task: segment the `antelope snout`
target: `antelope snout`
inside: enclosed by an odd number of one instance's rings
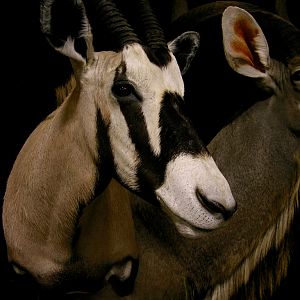
[[[225,220],[229,219],[236,211],[237,209],[237,204],[234,200],[233,196],[225,202],[225,204],[222,203],[223,201],[220,202],[216,200],[207,198],[205,195],[201,194],[201,193],[197,188],[196,190],[196,196],[203,207],[213,214],[218,215],[219,215]]]
[[[207,155],[203,156],[194,156],[187,154],[182,154],[178,156],[167,165],[164,182],[156,191],[157,198],[164,209],[173,221],[177,229],[182,235],[191,238],[199,237],[200,230],[211,230],[219,227],[222,223],[233,215],[237,208],[237,205],[232,194],[229,184],[218,168],[211,156]]]

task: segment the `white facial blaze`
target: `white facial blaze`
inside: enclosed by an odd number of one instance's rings
[[[127,185],[136,190],[138,185],[137,182],[137,177],[136,173],[139,160],[135,147],[130,138],[129,134],[129,130],[125,119],[117,103],[112,104],[115,113],[111,115],[109,130],[108,135],[109,135],[111,147],[117,172],[122,179]]]
[[[190,237],[196,234],[193,228],[211,229],[216,228],[223,220],[221,213],[213,213],[207,210],[200,202],[196,195],[196,189],[208,199],[220,203],[226,209],[233,209],[235,206],[235,201],[233,197],[228,183],[217,167],[213,159],[209,156],[201,157],[196,157],[186,154],[182,154],[177,157],[167,165],[164,184],[156,190],[156,194],[159,200],[174,216],[174,220],[178,230],[183,234]]]
[[[164,80],[164,84],[166,88],[167,91],[174,92],[181,96],[182,98],[184,95],[184,84],[178,64],[175,57],[171,52],[170,54],[172,58],[171,62],[166,67],[162,69],[163,73]]]
[[[153,153],[158,156],[158,154],[159,156],[161,151],[160,138],[160,132],[161,130],[159,124],[159,117],[160,113],[161,103],[157,101],[157,99],[161,99],[163,95],[158,95],[154,93],[151,96],[150,93],[145,95],[146,98],[147,96],[147,101],[142,102],[142,110],[146,125],[147,130],[149,137],[149,142],[152,148]]]

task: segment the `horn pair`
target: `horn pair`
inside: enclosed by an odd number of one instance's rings
[[[142,43],[135,33],[132,27],[130,26],[125,18],[118,9],[113,1],[107,0],[83,0],[84,6],[85,5],[87,14],[90,20],[93,20],[93,16],[97,15],[97,18],[100,18],[107,28],[110,33],[115,35],[121,48],[125,45],[131,43]],[[164,34],[152,10],[148,0],[136,0],[139,14],[143,25],[146,43],[149,48],[153,50],[162,49],[167,49],[167,45],[165,39]]]

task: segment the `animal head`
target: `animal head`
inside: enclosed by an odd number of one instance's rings
[[[121,51],[115,52],[94,52],[92,45],[92,36],[87,16],[83,13],[83,25],[80,32],[86,43],[86,54],[82,55],[75,49],[76,39],[68,35],[61,46],[54,48],[70,58],[79,90],[79,97],[91,98],[84,101],[93,101],[106,128],[110,151],[112,155],[116,177],[128,188],[146,198],[157,198],[163,207],[172,217],[182,233],[193,236],[196,228],[213,229],[235,211],[235,203],[228,184],[200,140],[182,109],[183,104],[184,88],[181,72],[185,72],[196,51],[199,41],[198,33],[192,32],[185,33],[166,45],[163,35],[150,11],[145,12],[152,21],[145,26],[159,33],[146,32],[147,42],[144,46],[110,1],[100,1],[97,8],[103,17],[114,13],[114,18],[106,18],[105,22],[109,28],[117,28],[114,32],[118,37]],[[47,34],[52,33],[48,22],[44,27]],[[78,1],[81,12],[85,11],[83,4]],[[51,16],[50,12],[46,9],[46,15]]]
[[[260,87],[267,90],[271,93],[274,100],[272,101],[273,109],[276,110],[282,120],[293,133],[299,136],[300,124],[300,31],[292,25],[286,22],[280,22],[280,18],[273,17],[270,21],[277,27],[277,38],[274,34],[267,39],[264,33],[259,25],[252,15],[244,9],[232,6],[228,6],[223,13],[222,21],[223,41],[225,54],[227,61],[233,70],[242,75],[256,79]],[[268,42],[274,43],[271,48],[279,50],[273,50],[270,56]],[[282,44],[283,36],[286,42]],[[280,24],[285,27],[281,29]],[[281,40],[280,44],[276,40]]]
[[[283,104],[279,111],[290,111],[285,118],[285,124],[296,129],[297,125],[297,112],[296,107],[299,102],[297,83],[291,77],[297,77],[297,69],[300,46],[299,29],[283,19],[258,7],[245,2],[229,1],[219,1],[214,4],[209,3],[198,7],[191,10],[186,14],[178,18],[172,25],[167,35],[170,39],[187,30],[197,31],[201,37],[201,41],[197,54],[188,70],[183,76],[185,87],[185,98],[188,114],[203,141],[207,143],[226,125],[232,122],[236,117],[244,112],[256,102],[266,100],[272,95],[277,99],[281,97],[282,101],[273,101],[279,108],[279,103]],[[245,22],[246,18],[241,15],[226,13],[223,29],[227,40],[231,39],[236,48],[229,51],[230,41],[227,45],[228,58],[233,54],[236,66],[233,70],[224,57],[223,37],[221,23],[223,11],[229,6],[238,6],[251,14],[257,21]],[[250,68],[259,70],[256,76],[235,72],[242,64],[244,69]],[[252,62],[251,57],[247,64],[247,56],[254,57],[255,65],[249,66]],[[256,36],[255,29],[260,27],[260,38]],[[267,58],[266,66],[259,61]],[[208,94],[211,99],[201,97]],[[233,79],[235,83],[234,89],[231,84]],[[260,40],[265,45],[257,45]],[[197,87],[201,82],[202,88]],[[234,29],[229,27],[234,24]]]
[[[74,238],[82,210],[107,186],[112,174],[129,189],[149,199],[158,199],[162,207],[173,220],[181,234],[188,237],[199,237],[199,229],[214,229],[233,213],[236,207],[229,185],[210,155],[203,145],[182,108],[184,88],[180,70],[186,71],[199,41],[198,33],[190,32],[181,35],[167,45],[152,13],[146,12],[147,25],[152,31],[146,33],[146,46],[142,43],[111,1],[103,0],[97,6],[109,31],[119,43],[119,51],[94,51],[92,34],[87,13],[89,6],[85,7],[81,1],[60,1],[48,0],[42,2],[41,11],[42,30],[50,43],[57,51],[69,58],[73,69],[76,86],[56,110],[43,121],[28,138],[17,157],[8,180],[3,204],[3,225],[9,259],[13,263],[29,272],[42,284],[51,285],[56,275],[62,273],[74,258]],[[54,15],[61,7],[70,4],[74,14],[70,14],[70,22],[60,21]]]
[[[272,96],[264,101],[256,103],[230,124],[221,130],[212,141],[209,147],[230,181],[239,205],[238,213],[226,225],[191,242],[175,237],[167,230],[168,224],[148,207],[136,213],[137,219],[142,219],[141,224],[152,224],[150,233],[139,226],[139,234],[144,235],[141,239],[145,244],[140,249],[147,249],[145,256],[141,255],[139,264],[147,264],[143,272],[139,272],[137,281],[136,290],[147,297],[151,288],[146,292],[147,286],[138,287],[140,282],[151,276],[157,276],[157,270],[167,273],[159,276],[165,280],[157,282],[164,287],[156,290],[168,291],[172,296],[167,295],[173,299],[183,299],[180,293],[189,291],[187,287],[180,287],[180,281],[187,270],[191,279],[195,273],[194,285],[199,292],[196,297],[208,299],[227,299],[244,297],[250,299],[270,296],[278,286],[279,282],[286,276],[289,262],[289,243],[294,244],[294,236],[289,234],[293,222],[298,222],[294,219],[297,212],[299,193],[299,137],[291,133],[292,128],[297,128],[297,121],[283,107],[290,107],[297,115],[298,109],[290,89],[293,85],[293,72],[284,61],[270,55],[265,36],[249,14],[237,8],[228,8],[223,15],[224,46],[227,58],[232,68],[244,76],[254,78],[261,87],[269,89]],[[233,76],[228,82],[233,90],[237,87]],[[269,30],[276,35],[280,34],[276,27],[270,26]],[[166,294],[157,294],[154,299],[166,299]],[[218,90],[218,100],[223,101],[222,90]],[[178,266],[178,253],[185,262]],[[215,59],[212,55],[205,57],[209,62]],[[289,46],[297,51],[293,44],[288,43],[285,47]],[[260,10],[260,16],[265,18],[264,12]],[[167,251],[169,255],[165,255],[162,249]],[[221,66],[218,73],[222,74]],[[197,108],[195,101],[193,109]],[[276,25],[280,20],[275,19]],[[191,298],[195,298],[196,291]],[[160,239],[161,245],[157,246]],[[211,33],[210,27],[207,33]],[[241,96],[240,101],[245,100]],[[214,114],[208,114],[212,118]]]
[[[257,22],[246,10],[230,7],[223,14],[223,25],[221,29],[221,18],[224,8],[216,12],[207,10],[199,31],[210,38],[215,24],[224,35],[224,45],[219,45],[225,65],[214,64],[218,69],[212,67],[216,59],[213,52],[209,55],[199,54],[198,59],[206,58],[214,75],[218,74],[218,81],[224,80],[233,93],[240,88],[237,83],[236,77],[252,78],[258,87],[269,90],[270,98],[259,102],[254,103],[251,107],[227,126],[223,128],[208,146],[230,183],[239,206],[237,214],[224,226],[210,233],[204,238],[198,239],[186,245],[186,254],[180,240],[178,248],[174,247],[179,240],[174,241],[167,230],[164,235],[173,247],[175,255],[179,252],[184,259],[186,270],[192,270],[191,274],[196,274],[195,286],[202,286],[207,292],[207,284],[215,287],[203,298],[212,299],[223,299],[238,298],[242,295],[248,299],[274,292],[279,283],[285,276],[288,264],[288,250],[284,249],[293,237],[288,235],[297,212],[299,189],[299,172],[295,173],[295,168],[299,168],[299,138],[296,133],[298,119],[293,117],[299,113],[297,102],[297,84],[293,79],[294,70],[289,68],[289,63],[300,53],[296,43],[290,43],[293,38],[300,40],[296,29],[288,36],[289,42],[281,38],[276,38],[279,47],[273,48],[271,33],[278,37],[286,33],[284,25],[291,30],[290,25],[276,17],[256,9]],[[150,234],[156,233],[155,239],[162,237],[165,226],[150,213],[145,218],[157,227]],[[217,111],[219,102],[227,101],[222,89],[216,87],[210,94],[215,100],[214,104]],[[225,78],[223,72],[227,64],[224,56],[224,48],[229,65],[242,76]],[[264,33],[258,25],[264,17],[270,26],[264,26]],[[240,103],[248,96],[244,90],[240,89]],[[192,109],[196,110],[202,104],[191,101]],[[172,275],[184,273],[179,266],[175,272],[168,272]],[[203,94],[196,84],[194,90],[199,93],[199,101]],[[189,15],[193,17],[192,21],[196,22],[196,10]],[[199,80],[198,73],[193,73],[199,84],[204,81]],[[209,119],[215,115],[204,110]],[[151,261],[147,256],[146,260],[151,269]],[[198,72],[206,75],[206,68]],[[218,16],[216,22],[212,22],[213,16]],[[157,264],[153,263],[153,270],[158,269]],[[150,248],[154,238],[145,248]],[[214,9],[218,4],[214,3],[210,5]],[[274,263],[274,257],[282,257]],[[152,274],[151,270],[147,270],[146,274]],[[171,277],[170,281],[174,282],[177,280]],[[297,158],[298,166],[295,161],[294,154]],[[292,110],[287,114],[287,107]],[[151,235],[145,231],[146,237]],[[217,85],[216,79],[212,85]],[[166,261],[173,257],[169,255]],[[174,289],[180,286],[174,284]],[[157,255],[161,260],[162,254]],[[173,291],[172,287],[167,289]]]

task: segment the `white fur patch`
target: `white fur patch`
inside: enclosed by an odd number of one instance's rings
[[[109,135],[111,147],[117,172],[124,182],[130,187],[135,190],[137,189],[137,175],[136,177],[137,166],[139,162],[139,158],[135,146],[130,139],[128,126],[123,114],[122,113],[118,104],[116,103],[112,103],[113,108],[114,112],[111,114],[110,119],[111,123],[110,123],[108,135]]]
[[[74,59],[75,61],[79,61],[85,63],[85,59],[75,50],[74,41],[75,40],[70,37],[68,37],[66,42],[65,43],[62,47],[57,47],[56,50],[60,52],[70,58]]]
[[[151,97],[150,92],[147,96],[146,94],[147,100],[143,102],[142,106],[142,110],[146,125],[147,130],[149,137],[149,142],[152,148],[153,153],[158,156],[161,152],[160,137],[160,133],[161,129],[159,125],[159,118],[161,106],[161,103],[156,101],[157,94]],[[161,94],[160,99],[162,96]]]
[[[202,157],[200,156],[196,157],[186,154],[181,154],[168,164],[166,170],[165,180],[162,186],[156,190],[156,194],[163,205],[167,207],[173,214],[196,228],[211,229],[218,227],[223,220],[223,218],[220,213],[212,213],[202,206],[196,195],[196,189],[208,199],[220,203],[226,209],[233,209],[236,203],[233,197],[228,183],[217,167],[213,159],[208,156]],[[187,232],[189,234],[193,234],[193,231],[183,227],[181,222],[177,222],[179,230]]]

